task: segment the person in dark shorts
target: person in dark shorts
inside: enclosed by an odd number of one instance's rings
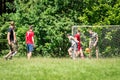
[[[98,34],[97,33],[92,31],[93,30],[88,30],[90,35],[89,46],[90,49],[89,58],[91,58],[91,53],[95,48],[96,52],[96,57],[98,60],[98,45],[97,47],[98,39]]]
[[[7,36],[8,44],[10,49],[9,53],[5,56],[6,61],[8,59],[12,59],[13,52],[14,54],[16,51],[15,45],[16,41],[16,34],[14,30],[15,29],[15,25],[13,21],[11,21],[10,26],[8,30]]]
[[[33,27],[31,26],[29,26],[29,29],[26,33],[25,39],[26,38],[27,51],[28,52],[27,55],[28,60],[31,58],[33,49],[34,47],[34,36]]]
[[[78,40],[74,38],[74,37],[69,35],[68,33],[67,36],[71,44],[71,46],[68,50],[68,52],[71,58],[74,59],[76,58],[76,55],[78,50],[77,46],[78,42]]]

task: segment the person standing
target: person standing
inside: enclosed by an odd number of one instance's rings
[[[68,52],[71,58],[74,59],[76,58],[76,54],[78,49],[77,48],[77,43],[78,43],[77,39],[75,39],[72,35],[71,37],[68,33],[67,36],[71,44],[71,46],[68,50]]]
[[[15,46],[16,40],[16,34],[14,30],[15,29],[15,25],[14,21],[11,21],[10,24],[10,26],[8,30],[7,36],[8,44],[10,49],[9,53],[5,56],[6,61],[8,59],[12,59],[12,56],[14,52],[16,52]]]
[[[84,55],[82,49],[80,37],[80,30],[78,30],[76,34],[73,36],[79,41],[77,45],[78,49],[76,56],[78,56],[80,53],[81,58],[84,59]]]
[[[31,58],[33,49],[34,47],[34,36],[33,27],[31,26],[29,26],[29,30],[26,32],[25,41],[26,39],[27,51],[27,59],[29,60]]]
[[[91,52],[94,48],[96,51],[96,57],[98,60],[98,45],[97,47],[98,39],[98,34],[97,33],[92,31],[93,30],[88,30],[90,35],[89,46],[90,51],[89,56],[90,59],[91,57]]]

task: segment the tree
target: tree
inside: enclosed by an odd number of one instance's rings
[[[12,2],[13,0],[9,0],[10,2],[7,1],[6,6],[7,13],[2,13],[2,14],[0,18],[0,31],[1,33],[0,38],[2,39],[6,39],[6,33],[8,26],[9,21],[13,20],[14,21],[15,21],[17,27],[16,31],[19,44],[19,51],[20,55],[24,55],[26,54],[25,41],[25,33],[27,30],[29,25],[34,25],[35,38],[35,42],[36,46],[35,52],[33,55],[53,56],[54,57],[59,56],[57,57],[65,56],[67,55],[67,51],[69,43],[68,44],[68,39],[66,38],[66,34],[69,33],[71,33],[71,27],[74,25],[112,25],[110,24],[119,25],[120,23],[120,19],[119,21],[120,15],[119,16],[120,10],[120,1],[118,0],[93,0],[15,0]],[[102,29],[96,29],[96,31],[98,31],[101,36],[105,36],[104,34],[100,33],[100,30],[104,30],[104,28],[100,28]],[[106,36],[110,36],[109,35],[105,30]],[[107,44],[105,45],[101,45],[107,47],[108,47]],[[115,35],[116,37],[116,34],[110,34],[113,36]],[[84,47],[85,46],[88,45],[83,43]],[[102,47],[101,51],[105,50]],[[103,39],[99,42],[102,43]],[[84,32],[88,30],[86,28]],[[116,46],[114,44],[114,46],[116,50]],[[118,31],[114,32],[115,33]]]

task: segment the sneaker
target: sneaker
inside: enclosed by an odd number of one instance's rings
[[[8,60],[8,58],[6,57],[3,58],[6,60]]]
[[[12,56],[10,56],[9,58],[11,61],[12,57]]]

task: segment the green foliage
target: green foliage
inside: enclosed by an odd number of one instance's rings
[[[110,24],[119,25],[120,23],[120,1],[118,0],[93,0],[14,0],[14,3],[11,3],[7,2],[6,4],[8,9],[13,10],[14,13],[3,13],[0,17],[0,38],[2,39],[6,39],[7,29],[9,26],[9,21],[14,20],[16,24],[16,32],[19,45],[19,53],[20,51],[21,55],[25,55],[26,51],[25,38],[25,34],[28,29],[29,24],[30,25],[34,25],[35,39],[35,41],[36,47],[34,52],[33,55],[39,55],[56,57],[57,56],[61,57],[62,56],[66,56],[67,54],[68,44],[69,46],[68,40],[65,35],[68,33],[71,33],[71,26],[76,25],[112,25]],[[110,35],[108,33],[106,37]],[[86,46],[88,45],[86,44],[82,44]],[[97,32],[98,31],[100,33],[98,28]],[[1,50],[3,49],[5,48],[1,48]],[[99,34],[102,35],[104,34]]]

